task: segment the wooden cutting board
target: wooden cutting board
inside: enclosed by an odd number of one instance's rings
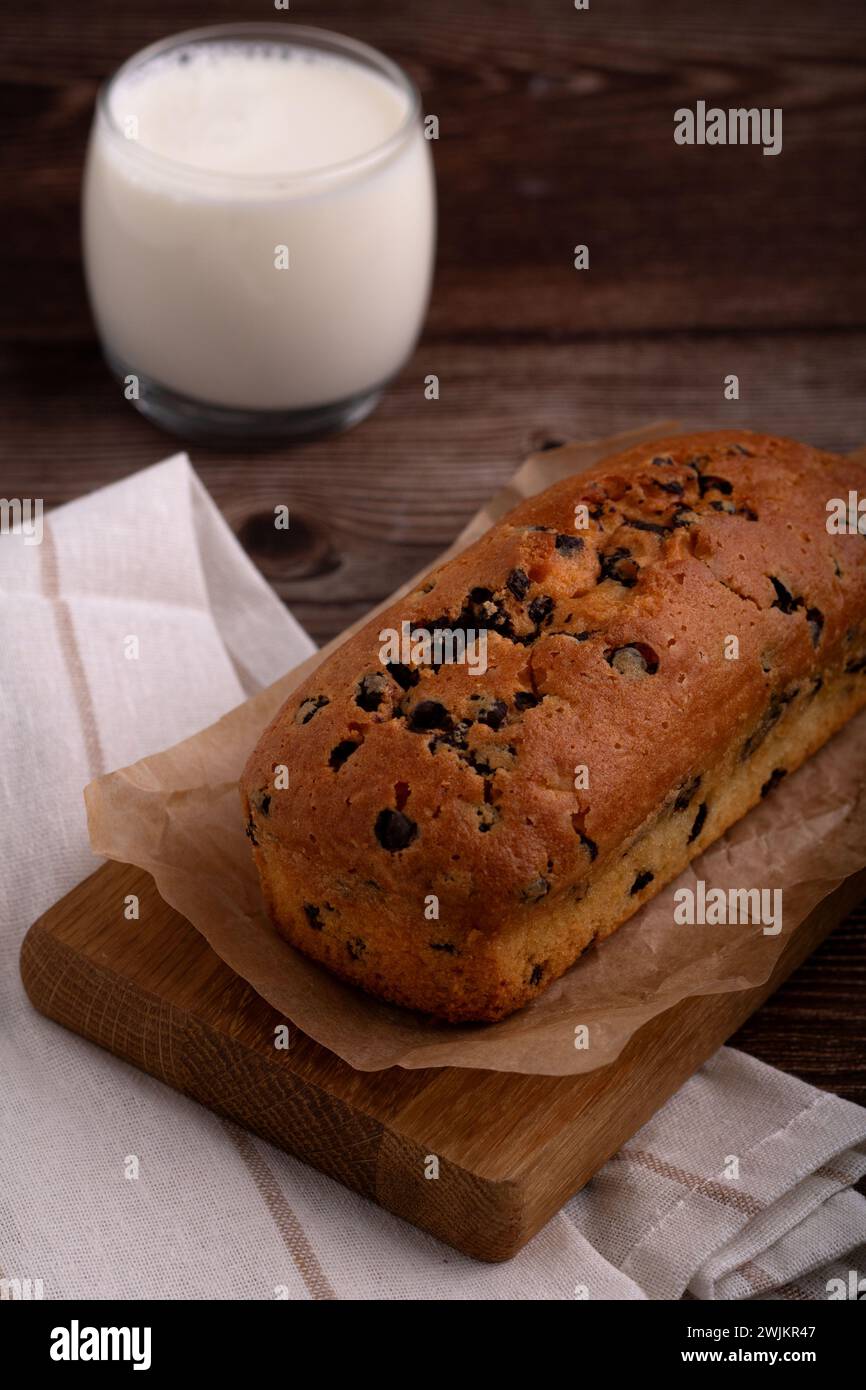
[[[276,1051],[272,1039],[282,1018],[217,956],[193,927],[161,899],[150,876],[133,867],[109,862],[55,905],[31,927],[22,946],[21,973],[29,998],[41,1012],[212,1109],[251,1130],[473,1257],[493,1261],[510,1258],[738,1027],[866,894],[866,871],[848,880],[794,932],[770,981],[755,990],[687,1000],[644,1025],[614,1064],[582,1077],[550,1078],[450,1069],[360,1073],[293,1028],[288,1051]],[[140,921],[128,922],[122,913],[123,898],[132,892],[140,898]],[[438,1178],[427,1177],[430,1155],[438,1158]]]

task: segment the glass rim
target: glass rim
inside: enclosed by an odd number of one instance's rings
[[[414,82],[400,65],[376,48],[351,37],[315,26],[291,23],[239,22],[199,27],[170,35],[138,50],[125,60],[100,87],[96,104],[96,114],[116,140],[121,141],[124,152],[142,164],[188,181],[206,183],[216,180],[231,185],[248,188],[262,186],[271,188],[278,182],[280,192],[328,182],[380,163],[403,144],[415,125],[420,109],[420,94]],[[370,67],[393,82],[407,96],[407,108],[397,128],[383,141],[358,155],[300,172],[262,171],[248,173],[209,169],[185,163],[147,148],[124,134],[111,107],[111,97],[116,86],[123,77],[173,49],[206,42],[232,39],[269,40],[290,47],[294,44],[342,55],[362,65]]]

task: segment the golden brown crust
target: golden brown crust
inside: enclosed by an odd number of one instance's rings
[[[861,667],[866,639],[866,545],[861,535],[827,532],[827,500],[866,490],[865,466],[791,442],[737,431],[682,436],[636,447],[521,504],[486,535],[351,638],[296,691],[265,732],[247,764],[240,785],[265,895],[280,930],[299,948],[376,994],[453,1019],[501,1017],[542,991],[597,934],[608,934],[759,798],[769,752],[791,771],[866,701],[866,676]],[[382,631],[410,626],[485,628],[488,670],[473,676],[464,664],[388,671],[379,659]],[[656,848],[646,884],[621,883],[616,870],[636,840]],[[288,767],[289,790],[274,789],[274,767]],[[589,787],[574,788],[579,765],[589,769]]]

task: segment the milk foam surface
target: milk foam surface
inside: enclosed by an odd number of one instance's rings
[[[272,173],[299,174],[353,159],[375,150],[396,132],[407,114],[408,98],[402,90],[370,68],[336,55],[282,44],[201,43],[167,53],[124,75],[112,89],[109,109],[122,130],[133,116],[139,144],[152,152],[199,169],[238,174]]]

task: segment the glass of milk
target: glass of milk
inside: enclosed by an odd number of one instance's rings
[[[189,32],[156,43],[127,60],[100,94],[89,149],[83,194],[83,235],[86,273],[93,310],[109,366],[137,408],[173,433],[209,440],[296,437],[349,426],[367,415],[414,348],[428,303],[435,239],[435,197],[429,143],[424,137],[416,88],[401,69],[371,47],[336,34],[293,24],[223,25]]]

